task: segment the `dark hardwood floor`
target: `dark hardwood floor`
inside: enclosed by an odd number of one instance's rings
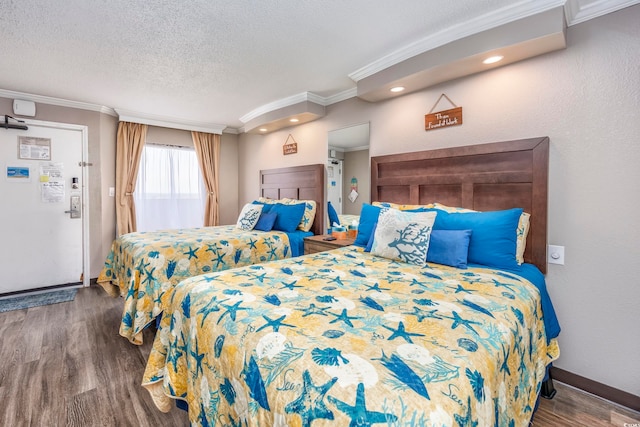
[[[110,297],[98,286],[80,289],[74,301],[13,312],[0,313],[0,426],[188,426],[186,412],[175,409],[166,415],[158,411],[140,382],[153,339],[152,331],[145,331],[144,346],[133,346],[117,333],[122,307],[122,300]],[[596,397],[556,382],[557,396],[551,401],[542,400],[533,423],[534,427],[555,426],[613,426],[622,427],[626,424],[640,423],[640,414],[612,404]]]
[[[148,393],[140,384],[146,361],[153,339],[151,331],[145,333],[145,346],[133,346],[117,333],[122,310],[122,299],[109,297],[99,286],[79,289],[75,301],[9,312],[0,313],[0,426],[188,426],[187,413],[176,409],[165,415],[157,410]]]

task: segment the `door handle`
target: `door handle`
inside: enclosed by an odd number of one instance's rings
[[[65,211],[65,213],[69,213],[70,214],[70,218],[81,218],[80,201],[80,196],[74,195],[73,194],[70,198],[70,210]]]

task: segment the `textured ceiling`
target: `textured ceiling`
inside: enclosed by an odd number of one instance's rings
[[[473,23],[516,5],[561,4],[565,1],[461,0],[447,2],[428,0],[291,0],[267,1],[233,0],[222,1],[130,0],[0,0],[0,89],[95,104],[147,115],[212,123],[238,128],[244,125],[240,118],[265,105],[308,91],[325,99],[354,88],[356,84],[349,75],[426,37],[466,23]]]

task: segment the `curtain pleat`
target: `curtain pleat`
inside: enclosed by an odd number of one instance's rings
[[[219,224],[219,210],[218,201],[219,177],[220,139],[220,135],[200,132],[192,131],[192,138],[202,174],[205,187],[207,191],[204,216],[204,226],[214,226]]]
[[[148,126],[143,124],[124,122],[119,122],[117,135],[116,148],[116,208],[117,230],[119,236],[136,231],[136,220],[135,205],[133,197],[140,161],[140,157],[145,143]]]

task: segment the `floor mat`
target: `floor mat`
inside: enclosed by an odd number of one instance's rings
[[[33,307],[66,302],[74,300],[77,292],[77,288],[75,288],[28,295],[23,295],[0,300],[0,312],[4,312],[29,308]]]

